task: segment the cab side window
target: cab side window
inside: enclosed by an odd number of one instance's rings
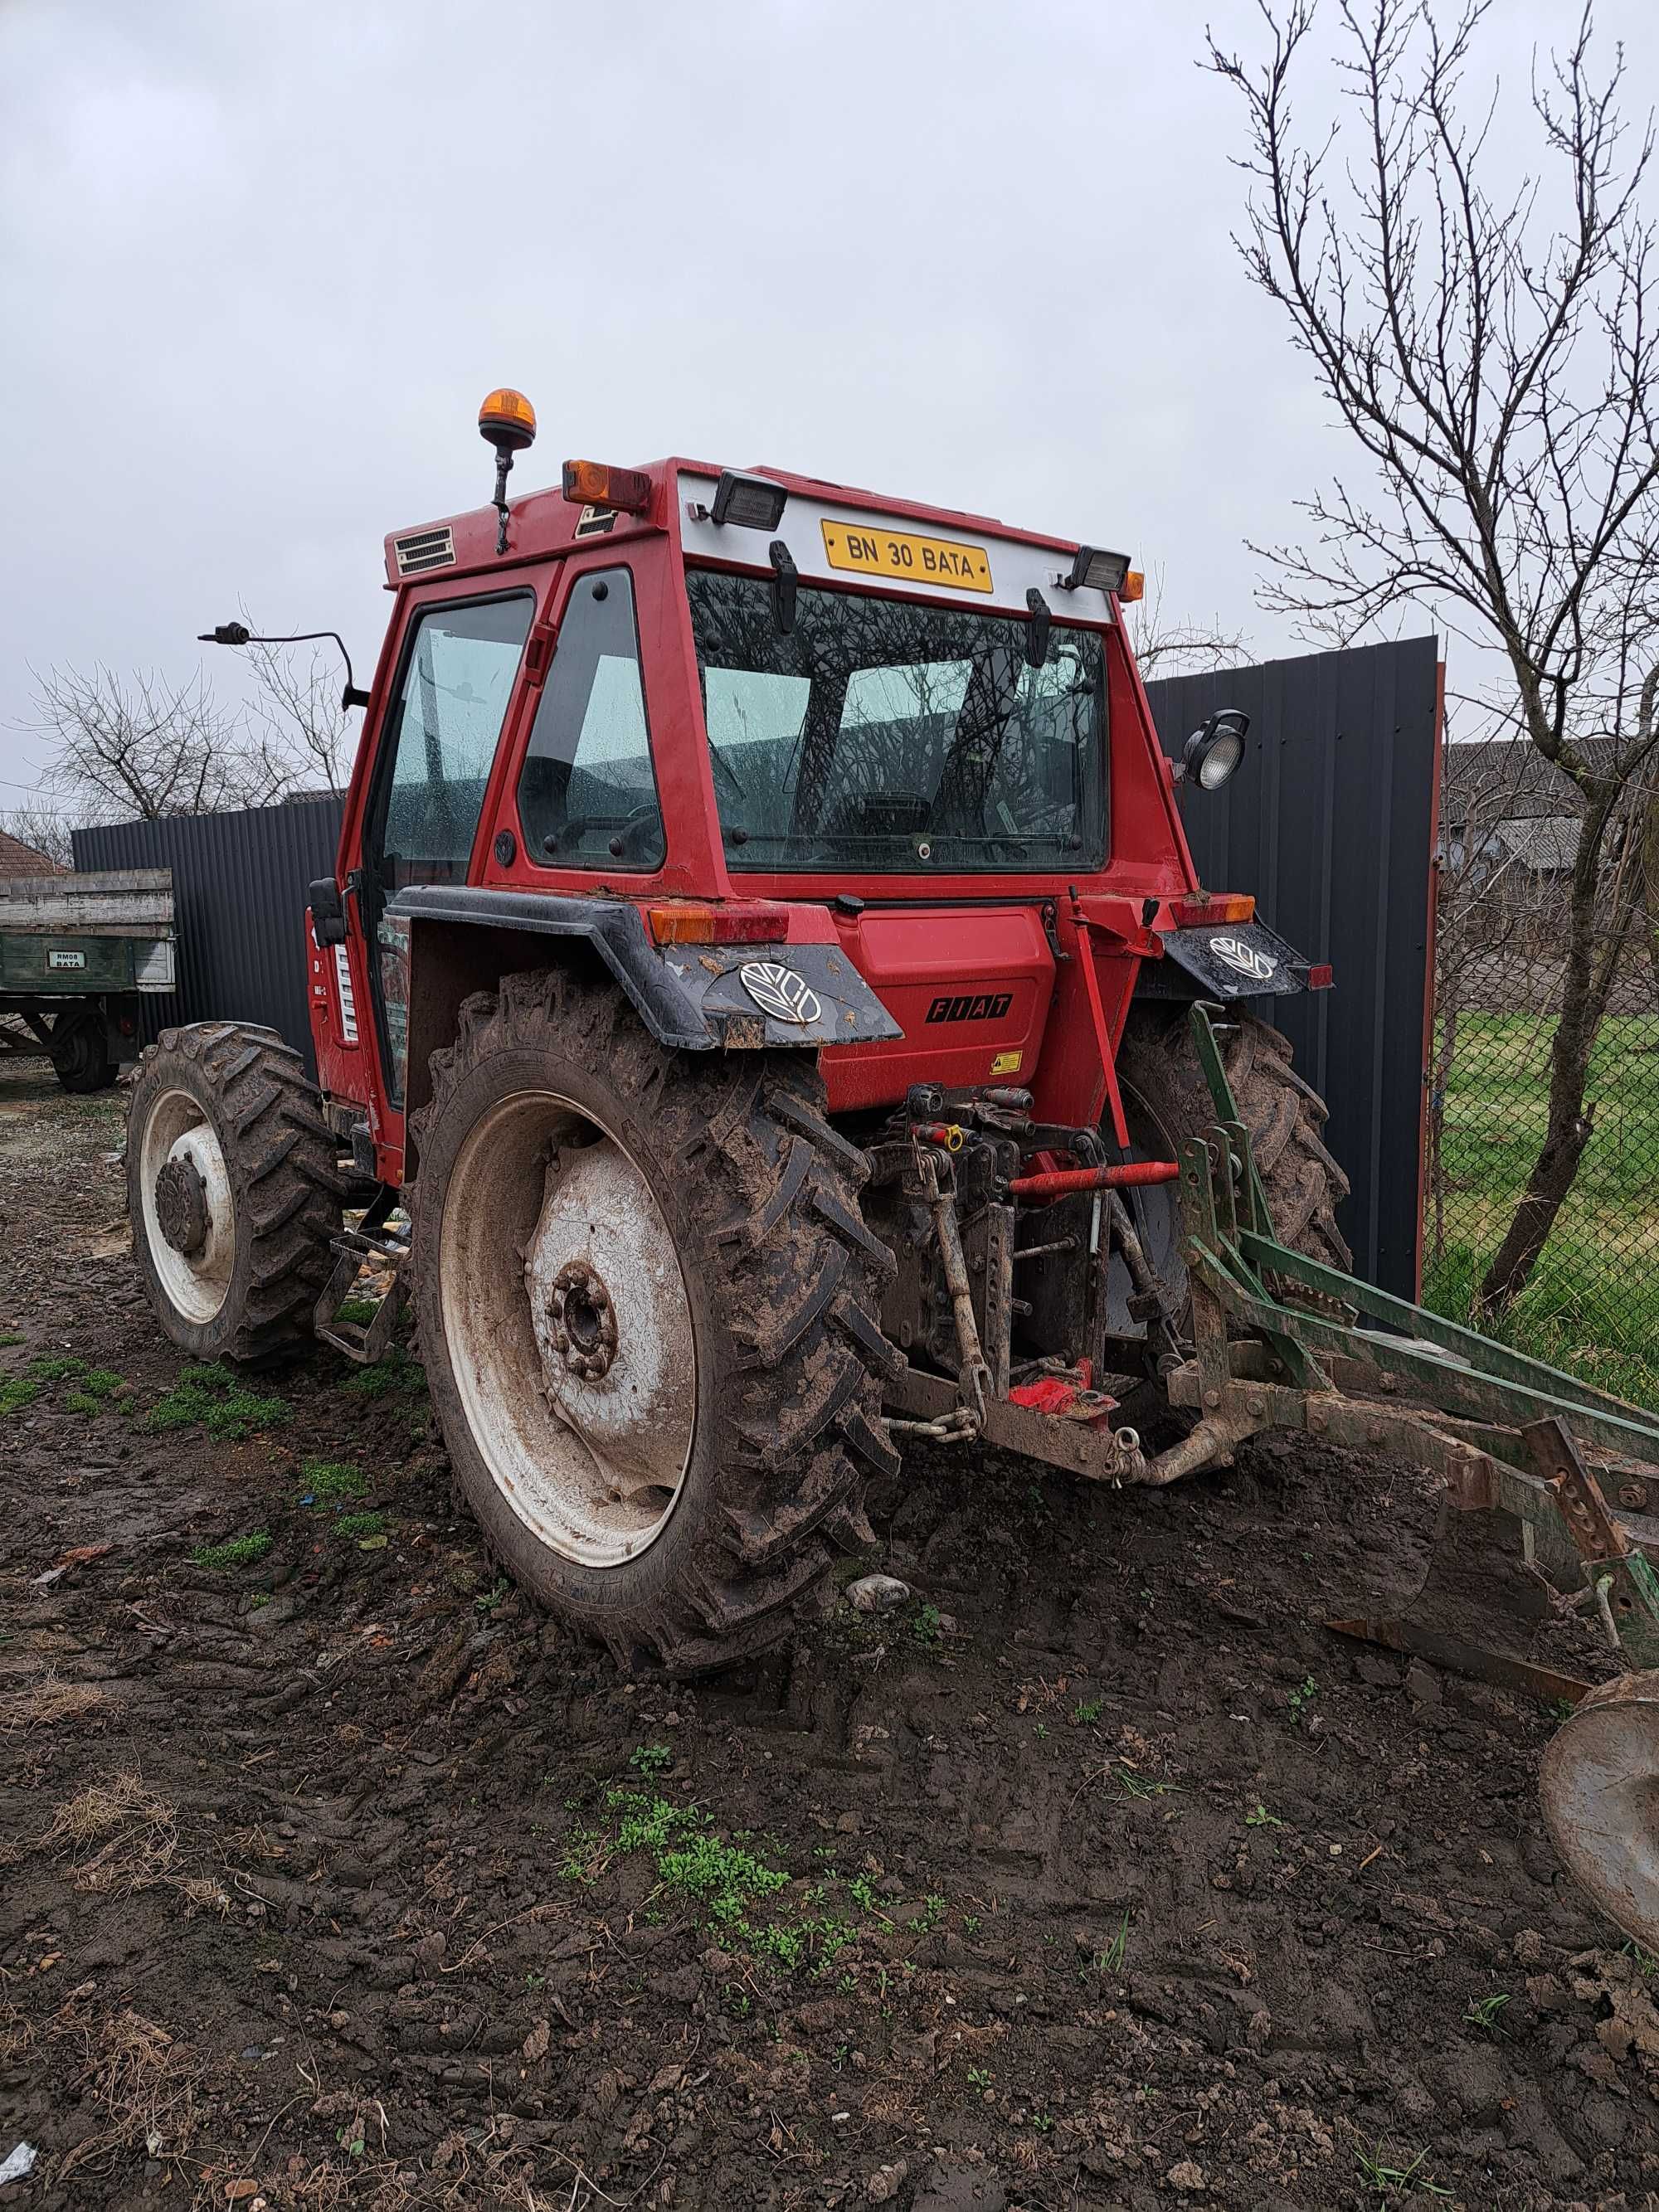
[[[547,865],[600,865],[650,871],[663,866],[666,842],[651,755],[631,575],[626,568],[582,575],[572,586],[531,737],[517,794],[527,855]]]
[[[368,838],[370,869],[386,896],[407,884],[465,882],[484,792],[535,605],[532,593],[433,610],[422,614],[413,631],[392,715],[390,769],[380,775]]]

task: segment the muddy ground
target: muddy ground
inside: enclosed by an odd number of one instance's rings
[[[1350,2208],[1407,2198],[1487,2209],[1659,2203],[1659,1968],[1626,1948],[1559,1874],[1534,1808],[1534,1771],[1551,1715],[1308,1624],[1304,1587],[1412,1513],[1403,1479],[1280,1449],[1166,1496],[1111,1495],[995,1455],[919,1454],[877,1514],[882,1565],[915,1586],[903,1613],[873,1621],[845,1607],[762,1672],[691,1688],[630,1683],[495,1579],[450,1490],[414,1362],[366,1376],[325,1353],[240,1398],[214,1376],[187,1382],[141,1305],[123,1222],[119,1107],[14,1071],[0,1083],[0,2160],[23,2138],[39,2160],[0,2200],[36,2207],[773,2206]]]

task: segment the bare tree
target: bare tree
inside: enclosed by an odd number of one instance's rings
[[[256,638],[244,649],[258,688],[252,708],[251,742],[273,768],[284,763],[290,780],[321,783],[337,796],[349,781],[357,734],[342,702],[340,671],[333,653],[314,644],[306,657],[293,647],[260,642]]]
[[[1143,678],[1202,672],[1240,665],[1245,661],[1249,648],[1244,631],[1224,629],[1218,615],[1207,623],[1178,619],[1165,611],[1165,574],[1159,565],[1150,570],[1143,599],[1132,605],[1128,619],[1129,640]]]
[[[125,676],[100,665],[88,673],[58,667],[36,678],[35,710],[30,726],[52,748],[42,785],[55,806],[82,822],[157,817],[258,803],[273,794],[270,779],[250,759],[240,720],[221,706],[201,674],[178,684],[149,672]]]
[[[73,867],[73,857],[70,826],[62,814],[50,806],[21,806],[0,812],[0,830],[63,868]]]
[[[1370,465],[1362,489],[1339,479],[1304,505],[1311,542],[1273,549],[1266,605],[1297,615],[1309,634],[1346,641],[1412,602],[1431,601],[1447,626],[1501,653],[1506,696],[1529,744],[1576,787],[1581,823],[1570,891],[1546,1132],[1516,1212],[1479,1289],[1480,1307],[1494,1316],[1517,1296],[1571,1186],[1593,1127],[1584,1098],[1589,1058],[1638,906],[1632,799],[1655,749],[1652,671],[1659,655],[1651,557],[1659,537],[1659,458],[1653,409],[1659,398],[1659,307],[1652,276],[1654,232],[1638,204],[1653,146],[1651,129],[1629,138],[1616,103],[1623,58],[1595,76],[1588,8],[1571,46],[1531,87],[1540,145],[1530,176],[1510,193],[1491,185],[1490,105],[1466,121],[1461,82],[1488,0],[1468,0],[1444,23],[1432,0],[1340,0],[1340,69],[1358,140],[1350,161],[1333,161],[1342,125],[1305,141],[1289,106],[1315,0],[1260,0],[1269,50],[1253,68],[1209,40],[1209,65],[1238,91],[1248,115],[1253,188],[1239,247],[1252,280],[1287,313],[1294,340]]]

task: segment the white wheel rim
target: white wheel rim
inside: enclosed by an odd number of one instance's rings
[[[225,1304],[235,1258],[235,1208],[224,1155],[205,1108],[189,1092],[173,1089],[158,1096],[143,1126],[140,1158],[140,1193],[145,1241],[165,1296],[182,1318],[198,1326],[213,1321]],[[206,1218],[205,1237],[193,1252],[177,1249],[163,1231],[157,1207],[157,1181],[163,1169],[173,1160],[193,1170],[201,1181]]]
[[[697,1382],[690,1298],[669,1226],[642,1171],[615,1135],[575,1103],[550,1092],[525,1092],[500,1100],[485,1113],[461,1146],[446,1193],[439,1237],[439,1296],[446,1346],[472,1440],[502,1500],[542,1544],[583,1567],[614,1569],[639,1556],[663,1534],[680,1494],[696,1426]]]

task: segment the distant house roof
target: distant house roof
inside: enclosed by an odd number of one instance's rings
[[[1501,821],[1494,824],[1492,834],[1506,853],[1535,872],[1570,872],[1576,860],[1580,825],[1577,818],[1559,815]]]
[[[62,874],[69,872],[40,851],[6,832],[0,830],[0,878]]]
[[[1484,821],[1512,821],[1577,815],[1581,806],[1577,786],[1525,739],[1504,738],[1448,744],[1445,750],[1446,807],[1451,827],[1460,828],[1473,812]],[[1581,749],[1594,765],[1616,761],[1621,750],[1618,740],[1604,738],[1583,740]]]

